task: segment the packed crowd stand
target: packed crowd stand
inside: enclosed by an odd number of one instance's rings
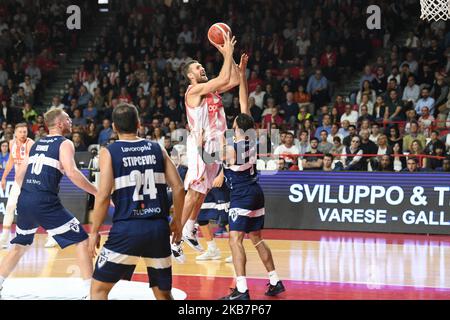
[[[115,28],[105,29],[99,34],[95,48],[88,52],[62,95],[53,97],[52,105],[44,108],[64,108],[72,118],[74,130],[71,136],[77,151],[93,151],[118,139],[111,127],[112,109],[122,102],[135,103],[140,113],[142,125],[138,136],[158,142],[170,152],[179,148],[182,132],[188,129],[184,101],[187,84],[180,71],[185,63],[192,59],[201,61],[210,80],[219,73],[221,65],[220,54],[206,39],[206,31],[214,22],[223,21],[229,25],[238,40],[236,53],[247,52],[250,56],[248,68],[249,101],[251,113],[257,125],[260,144],[270,146],[257,162],[261,170],[282,170],[449,171],[450,127],[450,93],[448,82],[450,67],[450,30],[445,22],[424,23],[418,19],[419,8],[416,1],[375,1],[382,9],[382,30],[368,30],[366,26],[366,6],[359,1],[230,1],[218,0],[185,4],[167,1],[122,1],[116,3]],[[59,66],[56,57],[76,47],[76,36],[61,29],[63,4],[43,6],[37,15],[33,12],[32,1],[17,7],[18,0],[0,3],[0,114],[1,166],[7,158],[8,141],[13,138],[15,123],[25,122],[29,124],[30,137],[36,140],[47,135],[42,113],[36,111],[47,83]],[[229,128],[240,109],[237,89],[222,95]],[[394,45],[391,40],[399,35],[399,31],[408,27],[406,21],[417,16],[417,23],[402,45]],[[359,90],[340,95],[335,90],[360,73]],[[383,48],[389,51],[388,55],[375,56],[374,52]]]

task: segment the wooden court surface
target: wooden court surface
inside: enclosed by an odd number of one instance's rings
[[[450,299],[450,237],[433,236],[329,232],[319,231],[264,230],[265,241],[271,248],[278,274],[285,284],[287,291],[274,299]],[[174,287],[186,292],[188,299],[216,299],[228,293],[229,288],[234,286],[233,279],[234,273],[232,264],[225,263],[225,258],[231,254],[227,238],[217,238],[216,242],[222,254],[222,259],[215,261],[195,261],[197,253],[187,246],[183,247],[187,258],[186,264],[179,264],[173,259]],[[70,247],[64,250],[58,248],[44,249],[46,234],[37,234],[33,244],[11,277],[75,277],[80,273],[76,264],[74,248]],[[266,299],[263,293],[267,282],[267,273],[249,239],[243,241],[247,254],[247,275],[251,297],[255,299]],[[145,266],[141,262],[136,268],[133,281],[147,281]],[[5,255],[6,250],[0,250],[0,259]],[[205,241],[200,237],[201,244],[206,247]],[[101,239],[106,240],[107,230]]]

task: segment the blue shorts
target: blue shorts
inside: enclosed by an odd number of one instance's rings
[[[258,184],[252,184],[244,188],[234,189],[231,192],[231,197],[229,213],[229,227],[230,231],[236,231],[248,233],[262,230],[264,226],[264,216],[265,212],[264,205],[264,192]]]
[[[221,188],[214,188],[209,191],[201,208],[197,221],[207,221],[212,220],[219,221],[219,220],[223,221],[228,214],[229,207],[230,203],[230,194],[229,190],[224,182]]]
[[[55,240],[59,245],[62,248],[81,242],[89,238],[79,221],[74,217],[72,213],[65,209],[57,196],[50,194],[31,194],[22,191],[19,197],[17,207],[17,219],[16,236],[10,244],[29,245],[33,244],[34,236],[39,226],[43,227]]]
[[[168,220],[163,218],[159,219],[137,219],[114,222],[109,234],[108,239],[104,245],[97,259],[93,276],[98,281],[110,283],[115,283],[122,279],[127,280],[131,280],[132,275],[140,257],[146,264],[150,287],[157,287],[161,290],[166,291],[170,291],[172,287],[171,251],[170,244],[170,230]]]

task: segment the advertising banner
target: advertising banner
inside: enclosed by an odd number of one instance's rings
[[[403,173],[349,172],[301,172],[281,171],[274,174],[268,174],[263,172],[260,176],[260,182],[265,194],[266,213],[265,228],[272,228],[355,231],[368,232],[406,233],[429,234],[450,234],[450,175],[443,173],[417,173],[413,174]]]

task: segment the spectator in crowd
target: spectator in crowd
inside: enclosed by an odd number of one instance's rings
[[[435,121],[435,118],[430,114],[429,109],[429,108],[425,106],[423,107],[422,108],[422,112],[420,117],[418,120],[420,130],[424,135],[427,139],[430,135],[431,128]]]
[[[415,121],[410,123],[410,133],[404,136],[403,141],[403,150],[410,150],[411,143],[415,140],[418,140],[422,148],[425,146],[426,142],[426,138],[423,134],[419,133],[419,126],[418,122]]]
[[[442,167],[443,166],[444,152],[446,150],[439,146],[436,146],[433,151],[431,155],[433,157],[429,158],[424,158],[424,162],[423,167],[428,169],[435,170]]]
[[[319,144],[318,149],[319,153],[323,154],[330,153],[331,149],[333,148],[333,144],[328,141],[328,133],[326,130],[322,130],[320,134],[320,138],[321,140]]]
[[[87,148],[83,141],[80,133],[73,133],[72,138],[73,144],[74,142],[75,152],[83,152],[87,151]]]
[[[345,155],[341,157],[344,164],[344,169],[346,170],[359,171],[363,170],[364,165],[363,156],[363,151],[360,147],[360,137],[356,135],[351,138],[351,145],[345,148]]]
[[[436,148],[440,148],[444,150],[446,149],[445,147],[445,143],[439,139],[439,132],[435,130],[433,131],[432,131],[430,136],[430,140],[425,147],[423,151],[424,154],[432,155],[434,151]]]
[[[303,131],[299,131],[299,138],[297,139],[295,139],[295,145],[299,151],[299,154],[303,154],[302,155],[309,151],[310,146],[309,143],[309,139],[310,139],[309,135],[307,131],[301,130]],[[300,158],[303,159],[303,156]]]
[[[266,115],[265,114],[262,124],[262,128],[267,128],[271,126],[271,124],[275,124],[278,126],[279,126],[283,123],[283,119],[278,113],[278,108],[274,106],[273,108],[272,106],[271,113]]]
[[[300,152],[298,148],[294,145],[294,135],[290,132],[285,132],[285,136],[283,144],[279,146],[275,149],[274,154],[275,156],[279,156],[284,159],[288,166],[295,165],[297,164],[298,154],[300,154]]]
[[[442,167],[436,169],[435,171],[440,172],[444,172],[449,173],[450,171],[450,157],[446,157],[442,162]]]
[[[307,86],[307,92],[312,96],[312,101],[316,106],[320,106],[325,104],[329,101],[328,92],[328,82],[326,78],[322,74],[321,70],[317,69],[314,74],[309,78]]]
[[[366,95],[367,97],[367,101],[369,101],[373,104],[375,102],[376,98],[376,92],[371,87],[371,83],[369,80],[365,80],[360,90],[358,91],[356,99],[356,103],[359,105],[360,105],[363,99],[363,96]]]
[[[1,141],[0,144],[0,169],[5,169],[6,167],[6,163],[8,162],[9,156],[9,145],[8,141]]]
[[[334,156],[332,154],[328,153],[326,153],[323,158],[323,166],[322,170],[326,172],[337,171],[343,170],[342,169],[343,167],[341,162],[339,161],[336,162],[333,169]]]
[[[284,158],[279,158],[276,163],[277,165],[276,169],[277,171],[281,171],[288,170],[289,168]]]
[[[322,131],[326,131],[328,134],[331,133],[331,126],[330,115],[328,114],[324,114],[322,120],[322,126],[318,127],[315,131],[315,135],[314,135],[318,140],[320,137],[320,135]]]
[[[319,170],[322,168],[323,164],[323,158],[318,149],[319,140],[316,138],[312,138],[310,142],[310,151],[306,152],[305,156],[302,161],[302,164],[303,170]]]
[[[329,143],[333,143],[334,137],[340,137],[341,141],[343,140],[343,136],[339,133],[339,125],[337,123],[333,123],[331,127],[330,134],[328,136],[328,141]]]
[[[85,127],[87,124],[86,118],[82,117],[82,113],[80,109],[78,108],[76,109],[75,109],[73,113],[72,124],[74,126],[78,126]]]
[[[388,115],[389,115],[389,120],[395,122],[404,120],[405,116],[404,115],[404,107],[403,102],[398,96],[397,90],[393,89],[392,88],[389,92],[389,97],[386,103]]]
[[[343,138],[342,139],[342,142],[344,138],[348,136],[350,131],[349,126],[350,128],[350,122],[348,120],[344,120],[341,124],[341,127],[338,132]]]
[[[430,114],[434,114],[434,109],[435,101],[431,96],[430,98],[429,89],[427,88],[423,88],[421,92],[421,97],[417,102],[415,108],[416,112],[418,115],[422,115],[422,108],[427,106]]]
[[[407,167],[402,171],[409,173],[414,173],[422,171],[422,170],[419,165],[418,160],[417,158],[408,158],[407,163]]]
[[[377,162],[378,164],[374,169],[373,171],[386,172],[393,172],[394,170],[393,164],[391,158],[391,156],[387,155],[382,155],[380,158],[379,162]]]
[[[38,114],[37,113],[32,107],[32,105],[28,102],[26,102],[25,105],[24,109],[22,111],[22,116],[26,123],[30,124],[34,123]]]
[[[112,128],[111,127],[111,123],[109,119],[104,119],[103,122],[103,129],[100,131],[98,140],[98,144],[101,146],[107,143],[113,132]]]
[[[341,160],[341,156],[344,152],[344,150],[345,146],[342,143],[342,141],[339,136],[337,136],[333,138],[333,147],[330,152],[332,154],[335,156],[335,160]]]
[[[404,89],[402,99],[404,103],[407,107],[408,109],[415,108],[415,107],[420,95],[420,88],[415,82],[415,77],[411,74],[408,78],[407,84]]]
[[[299,112],[297,116],[297,119],[299,123],[303,123],[305,120],[310,119],[308,120],[313,120],[313,116],[312,114],[307,112],[307,107],[303,105],[299,108]]]
[[[345,107],[345,111],[340,120],[341,123],[346,120],[352,125],[356,125],[358,120],[358,112],[354,110],[352,110],[352,106],[349,104],[348,103]]]
[[[297,90],[294,94],[294,99],[298,104],[301,112],[301,107],[305,107],[305,110],[307,110],[309,114],[313,115],[314,113],[314,106],[311,102],[311,96],[305,91],[305,87],[303,85],[299,85]],[[299,119],[299,121],[303,121],[301,120]]]
[[[398,126],[393,126],[388,129],[389,130],[389,134],[388,139],[387,141],[390,148],[394,148],[392,147],[396,144],[398,144],[402,149],[403,145],[403,139],[400,134],[400,132],[398,128]],[[400,150],[401,153],[401,148]]]
[[[408,149],[407,148],[407,153],[409,156],[408,158],[412,157],[416,157],[418,160],[419,165],[422,169],[423,168],[425,163],[424,163],[422,155],[423,155],[423,149],[422,145],[420,141],[416,139],[412,141]]]
[[[284,102],[281,106],[284,116],[284,121],[292,128],[294,128],[297,121],[297,117],[299,112],[299,107],[297,102],[295,102],[293,93],[289,91],[286,95],[286,102]]]
[[[262,90],[262,85],[260,84],[259,83],[256,87],[255,91],[251,92],[249,96],[253,98],[255,102],[255,105],[262,109],[263,109],[264,95],[265,97],[266,92]]]
[[[373,114],[374,121],[379,122],[387,122],[387,121],[389,117],[389,113],[388,109],[385,104],[382,96],[377,96],[376,101],[373,107]]]
[[[357,132],[356,126],[354,125],[349,125],[348,130],[348,134],[343,140],[343,142],[344,146],[349,147],[351,146],[351,142],[353,138],[354,137],[358,135]]]

